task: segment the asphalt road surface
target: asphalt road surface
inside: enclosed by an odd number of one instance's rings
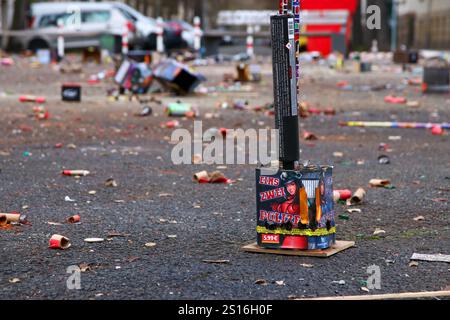
[[[161,128],[160,123],[170,120],[163,111],[164,104],[180,99],[199,106],[203,127],[252,128],[273,127],[274,118],[261,112],[217,108],[218,103],[237,99],[248,100],[250,107],[272,102],[271,66],[269,61],[263,61],[263,81],[242,92],[218,92],[179,98],[164,94],[157,95],[163,105],[152,104],[154,115],[147,117],[134,116],[142,109],[138,102],[110,102],[105,91],[113,86],[110,79],[96,85],[87,85],[87,77],[105,67],[85,64],[82,74],[62,74],[50,67],[31,68],[26,58],[17,58],[14,66],[0,68],[0,212],[17,211],[27,215],[31,224],[0,229],[0,299],[287,299],[291,297],[307,297],[447,290],[450,283],[450,264],[438,262],[419,262],[417,266],[409,266],[412,253],[450,254],[449,208],[450,174],[450,146],[448,134],[435,136],[425,129],[368,129],[339,127],[339,120],[450,122],[450,95],[422,96],[417,86],[401,85],[405,77],[414,77],[413,73],[403,73],[388,63],[379,65],[379,70],[365,74],[336,72],[324,66],[302,64],[302,100],[317,108],[335,108],[336,116],[314,115],[301,120],[301,129],[313,132],[319,139],[315,141],[301,141],[302,158],[317,163],[334,165],[334,187],[338,189],[364,187],[368,193],[359,213],[348,214],[349,220],[337,219],[337,239],[357,241],[355,247],[326,259],[244,253],[240,247],[256,240],[255,165],[173,165],[171,159],[170,129]],[[201,185],[192,181],[192,174],[202,170],[215,171],[218,166],[227,177],[238,180],[233,184]],[[36,120],[32,111],[34,104],[20,103],[17,97],[22,94],[36,94],[48,97],[44,106],[50,113],[50,120]],[[79,103],[62,103],[60,97],[60,84],[65,81],[77,81],[83,83],[83,101]],[[197,68],[208,77],[207,87],[219,86],[224,72],[235,72],[233,63]],[[379,266],[381,273],[381,289],[364,292],[360,287],[367,287],[368,267]],[[382,99],[391,92],[421,102],[419,107],[387,104]],[[63,251],[48,249],[48,242],[53,233],[69,237],[73,246]],[[82,266],[80,289],[70,289],[67,285],[69,266]],[[395,189],[368,188],[371,178],[390,179]],[[60,175],[63,169],[85,169],[92,173],[79,179]],[[360,90],[362,85],[380,85],[393,84],[391,90],[371,91]],[[81,215],[81,224],[65,224],[66,218],[74,214]],[[342,79],[353,85],[353,91],[345,91],[335,85]],[[193,130],[192,119],[179,119],[182,128]],[[382,154],[389,155],[390,165],[380,165],[376,159]],[[90,237],[106,238],[105,242],[89,244],[83,240]],[[379,152],[379,143],[389,143],[392,152]],[[117,187],[107,187],[103,184],[110,177],[118,183]],[[346,205],[336,204],[337,215],[346,213]],[[204,260],[230,260],[222,264],[205,263]],[[376,227],[384,230],[385,234],[373,236]],[[267,285],[254,284],[257,279],[266,279]],[[414,221],[417,216],[424,216],[424,221]],[[332,156],[336,152],[343,152],[343,157]],[[148,242],[156,243],[155,247],[145,247]],[[76,202],[65,202],[66,195]],[[57,143],[65,144],[62,148],[54,148]]]

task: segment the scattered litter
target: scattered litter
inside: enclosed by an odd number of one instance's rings
[[[140,113],[136,115],[142,117],[146,117],[152,115],[153,111],[151,107],[145,106],[147,107],[144,107]]]
[[[172,59],[167,59],[159,64],[154,68],[153,73],[156,79],[163,85],[168,89],[174,91],[178,94],[186,95],[192,92],[199,86],[202,81],[206,80],[205,77],[200,74],[193,73],[187,66],[180,63]]]
[[[337,202],[339,200],[344,200],[344,201],[350,198],[351,198],[352,194],[351,190],[346,189],[344,190],[334,190],[333,193],[333,197],[335,202]]]
[[[311,264],[310,264],[303,263],[299,265],[303,267],[306,268],[311,268],[315,267]]]
[[[130,235],[128,234],[124,234],[116,232],[109,232],[107,236],[107,238],[122,237],[126,237]]]
[[[339,158],[341,158],[345,155],[341,152],[335,152],[334,151],[333,156]]]
[[[412,261],[409,263],[409,267],[416,267],[420,264],[416,261]]]
[[[282,280],[280,281],[275,281],[275,285],[276,284],[280,286],[284,286],[285,284],[286,283]]]
[[[156,245],[156,243],[152,242],[147,242],[149,243],[145,243],[145,247],[152,248],[150,247],[155,247]]]
[[[207,171],[202,171],[197,173],[193,175],[193,179],[199,183],[224,183],[229,184],[234,183],[234,181],[225,177],[220,171],[216,171],[210,174],[209,175]]]
[[[93,190],[92,190],[87,193],[90,195],[96,195],[97,191]]]
[[[449,201],[445,198],[433,198],[435,199],[431,199],[431,201],[440,203],[441,202],[443,203]]]
[[[350,218],[347,214],[341,214],[337,216],[339,217],[338,218],[342,220],[348,221]]]
[[[105,241],[105,239],[101,238],[88,238],[84,239],[84,242],[91,243],[100,243]]]
[[[5,226],[8,222],[6,215],[0,214],[0,226]]]
[[[349,127],[361,127],[366,128],[370,127],[375,128],[391,128],[412,129],[430,129],[434,126],[440,126],[444,129],[450,129],[450,123],[431,123],[409,122],[389,122],[367,121],[350,121],[346,122],[340,122],[339,125]],[[402,138],[398,136],[394,136],[391,140],[399,140]]]
[[[166,108],[166,112],[168,116],[173,117],[185,117],[192,118],[198,115],[198,112],[193,108],[191,104],[185,103],[180,102],[182,101],[177,101],[177,102],[169,104]]]
[[[338,280],[340,281],[332,281],[333,284],[345,285],[347,283],[343,280]]]
[[[171,239],[177,238],[177,235],[167,235],[168,238],[173,238]]]
[[[105,186],[108,187],[117,187],[118,185],[116,181],[112,178],[110,178],[105,181]]]
[[[442,127],[437,125],[435,126],[433,126],[431,130],[432,135],[440,136],[444,134],[444,131]]]
[[[358,188],[354,194],[348,199],[346,204],[349,206],[354,205],[358,205],[362,203],[366,194],[366,191],[362,188]]]
[[[64,175],[69,176],[86,176],[90,174],[90,172],[86,170],[65,170],[61,173]]]
[[[376,228],[373,234],[374,235],[378,235],[385,234],[386,232],[386,231],[379,228]]]
[[[259,285],[263,285],[265,286],[269,283],[264,279],[258,279],[253,283]]]
[[[386,96],[384,99],[385,102],[393,104],[405,104],[407,101],[407,99],[403,97],[391,96]]]
[[[415,107],[415,108],[420,106],[420,102],[418,101],[408,101],[406,105],[408,106],[406,107]]]
[[[20,96],[19,99],[20,102],[27,102],[40,103],[44,103],[46,102],[46,98],[45,97],[41,97],[30,95],[22,95],[24,96]]]
[[[385,179],[371,179],[369,183],[371,187],[385,187],[389,185],[390,185],[391,182],[389,180]]]
[[[426,219],[422,216],[418,216],[414,218],[414,221],[422,221]]]
[[[363,211],[360,209],[347,209],[347,212],[352,213],[360,213]]]
[[[230,260],[203,260],[204,263],[215,264],[226,264],[230,263]]]
[[[311,132],[305,131],[304,130],[303,135],[304,140],[311,141],[313,141],[318,139],[316,135]]]
[[[66,201],[64,202],[76,202],[76,200],[72,199],[68,196],[66,196],[64,200]]]
[[[385,155],[382,155],[378,157],[378,163],[384,165],[390,164],[390,159],[389,157]]]
[[[81,219],[82,218],[78,215],[74,215],[70,217],[67,220],[68,223],[73,223],[71,224],[78,223],[79,223]]]
[[[85,263],[80,263],[82,264],[79,264],[80,271],[82,272],[86,272],[92,270],[89,264]]]
[[[58,235],[56,234],[52,236],[49,242],[49,248],[54,249],[59,249],[63,250],[67,249],[71,246],[70,241],[68,238],[61,235]]]
[[[58,222],[54,222],[48,221],[50,222],[46,222],[50,225],[55,226],[60,226],[63,224]]]
[[[9,280],[9,283],[18,283],[22,281],[18,278],[13,278]]]
[[[171,129],[179,126],[180,125],[179,121],[175,120],[170,120],[172,121],[168,121],[163,123],[162,122],[160,126],[163,128],[166,128]]]
[[[380,151],[387,151],[391,148],[390,147],[388,144],[384,143],[380,143],[378,149]]]
[[[370,290],[366,287],[361,287],[361,290],[366,292],[370,292]]]
[[[11,224],[9,223],[16,224],[28,224],[27,217],[26,215],[18,213],[19,212],[13,212],[9,213],[0,213],[0,218],[1,216],[5,217],[0,219],[5,219],[6,217],[6,224]]]
[[[450,263],[450,255],[436,254],[424,254],[414,253],[410,259],[411,260],[415,260],[433,262],[445,262]]]

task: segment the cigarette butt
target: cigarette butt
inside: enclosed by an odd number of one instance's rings
[[[49,248],[54,249],[59,249],[63,250],[67,249],[71,246],[70,241],[69,239],[61,235],[53,235],[50,240],[49,243]]]
[[[371,179],[369,183],[371,187],[382,187],[386,186],[390,184],[390,181],[385,179]]]
[[[6,215],[1,214],[0,217],[0,226],[3,226],[7,224],[8,223]]]
[[[362,188],[358,188],[357,190],[350,199],[349,199],[347,204],[352,205],[360,204],[363,200],[366,194],[365,190]]]
[[[209,182],[210,180],[210,179],[209,175],[207,171],[202,171],[195,174],[194,175],[194,180],[199,181],[197,182],[205,181]]]
[[[61,173],[64,175],[69,176],[86,176],[90,174],[90,172],[86,170],[65,170]]]
[[[76,223],[80,222],[81,217],[79,215],[75,215],[70,217],[67,219],[67,222],[72,223]]]
[[[345,200],[349,199],[352,195],[352,193],[350,190],[344,189],[346,190],[334,190],[333,193],[333,197],[335,202],[337,202],[339,200]]]

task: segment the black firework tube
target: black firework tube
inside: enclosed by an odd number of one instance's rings
[[[273,64],[273,73],[275,120],[275,126],[279,131],[279,154],[280,166],[284,169],[289,170],[293,170],[299,159],[299,135],[298,112],[297,87],[296,66],[296,50],[294,20],[293,14],[283,14],[271,16],[271,32]]]

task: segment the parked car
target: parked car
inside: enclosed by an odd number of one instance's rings
[[[143,48],[141,49],[156,50],[156,45],[157,34],[159,28],[156,19],[145,16],[133,8],[123,3],[115,2],[112,4],[121,11],[125,15],[134,21],[137,31],[137,38],[135,41],[136,46]],[[182,46],[182,38],[178,31],[166,22],[162,24],[163,30],[164,43],[166,49],[174,49]]]
[[[100,45],[100,38],[102,34],[108,34],[121,37],[128,28],[130,44],[136,37],[136,27],[135,22],[112,3],[68,2],[60,3],[32,3],[29,25],[30,29],[38,32],[21,38],[22,45],[23,47],[34,51],[41,48],[55,48],[57,44],[57,40],[58,34],[63,34],[65,42],[65,48],[70,49],[86,48],[87,47]]]
[[[183,20],[171,20],[166,23],[175,31],[175,33],[179,40],[179,46],[185,48],[194,48],[195,36],[195,27]]]

